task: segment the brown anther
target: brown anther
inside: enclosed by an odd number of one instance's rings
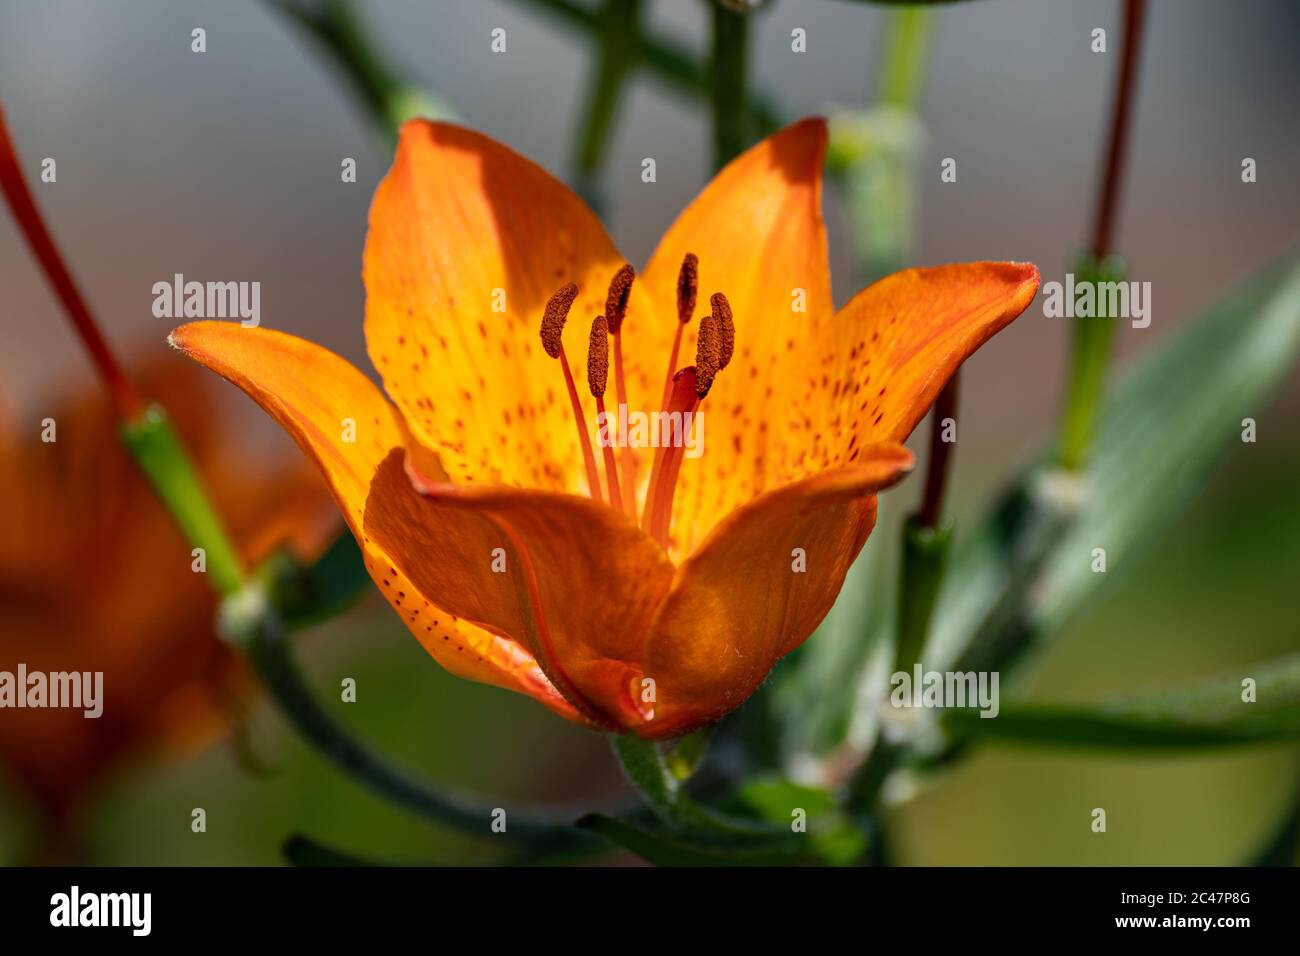
[[[635,275],[633,268],[630,264],[624,264],[611,280],[607,295],[605,314],[610,334],[618,334],[625,317],[629,298]]]
[[[717,321],[720,335],[720,355],[719,370],[726,368],[730,361],[734,352],[735,330],[731,308],[727,299],[723,293],[716,293],[711,296],[712,316]]]
[[[699,324],[697,344],[695,393],[702,399],[707,395],[716,375],[721,368],[722,346],[722,338],[718,320],[714,315],[702,317]]]
[[[568,283],[555,292],[546,305],[540,329],[541,340],[547,355],[554,359],[560,357],[562,350],[562,332],[569,312],[578,293],[578,287],[573,283]]]
[[[697,300],[698,288],[698,260],[695,254],[688,252],[684,258],[679,273],[677,285],[677,308],[679,323],[684,324],[689,322],[694,312]]]
[[[587,375],[589,387],[593,397],[603,397],[607,387],[609,360],[608,324],[605,316],[597,316],[591,326],[587,366]]]

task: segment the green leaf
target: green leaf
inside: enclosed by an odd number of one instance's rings
[[[1243,667],[1240,672],[1183,688],[1175,688],[1097,706],[1067,706],[1005,703],[996,717],[984,718],[974,709],[944,711],[940,721],[952,736],[963,739],[993,740],[1043,746],[1112,750],[1153,749],[1198,749],[1239,744],[1300,740],[1300,654],[1259,665]],[[1244,701],[1243,679],[1255,680],[1255,701]]]
[[[1052,468],[1033,467],[970,534],[960,535],[935,615],[927,667],[995,670],[1057,634],[1183,510],[1230,451],[1241,446],[1242,418],[1259,416],[1300,351],[1300,259],[1294,256],[1261,274],[1174,335],[1123,377],[1107,402],[1086,486],[1075,488],[1083,503],[1073,514],[1067,480]],[[1091,573],[1091,551],[1104,547],[1109,574]]]
[[[345,531],[312,566],[304,566],[291,556],[282,552],[272,556],[258,571],[258,578],[262,580],[285,627],[293,631],[330,618],[357,601],[371,584],[361,552],[351,534]]]
[[[798,784],[776,775],[766,775],[748,779],[737,788],[736,796],[763,819],[775,825],[790,827],[796,810],[803,810],[812,852],[821,860],[832,865],[850,865],[862,859],[867,849],[866,836],[837,805],[834,795],[824,790]]]

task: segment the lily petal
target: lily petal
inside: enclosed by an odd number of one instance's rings
[[[859,449],[880,441],[904,442],[927,412],[946,383],[968,357],[1027,308],[1036,294],[1040,272],[1030,263],[986,262],[907,270],[888,276],[861,291],[839,311],[832,330],[822,342],[807,342],[798,355],[803,367],[792,375],[801,383],[780,441],[790,480],[821,469],[851,464]]]
[[[876,522],[876,492],[898,481],[913,465],[913,455],[900,445],[885,443],[866,448],[853,467],[828,471],[766,493],[724,518],[695,553],[679,567],[670,593],[656,619],[645,649],[644,676],[656,680],[655,718],[640,733],[657,738],[673,736],[711,722],[743,703],[760,685],[780,657],[804,642],[830,610],[849,568]]]
[[[634,289],[625,330],[632,406],[653,413],[659,406],[671,343],[677,327],[675,308],[678,271],[687,252],[698,256],[699,311],[706,311],[713,292],[727,295],[735,320],[735,352],[731,363],[717,378],[702,410],[707,420],[708,446],[699,468],[683,467],[675,499],[671,539],[674,553],[686,554],[724,514],[773,485],[779,463],[768,449],[772,418],[784,417],[793,389],[780,368],[798,340],[818,338],[833,316],[826,234],[821,212],[822,169],[827,140],[826,123],[812,117],[789,126],[743,153],[720,171],[665,234]],[[699,321],[691,321],[683,341],[681,366],[691,364]]]
[[[367,537],[365,530],[367,497],[377,469],[395,448],[404,455],[404,428],[399,414],[361,372],[328,350],[291,335],[224,322],[207,321],[189,324],[174,331],[168,339],[173,346],[242,389],[276,420],[320,468],[339,507],[363,551],[370,575],[416,638],[439,663],[454,674],[528,694],[569,719],[581,719],[544,676],[531,655],[516,644],[456,618],[422,594],[383,547]]]
[[[620,729],[640,722],[640,712],[630,695],[643,637],[672,580],[673,569],[655,542],[621,513],[585,497],[498,486],[427,485],[417,492],[400,452],[393,451],[378,468],[366,509],[365,533],[402,568],[416,587],[459,617],[517,640],[531,652],[551,681],[586,717],[604,726]]]
[[[578,492],[586,489],[581,457],[560,370],[543,352],[537,334],[548,296],[572,280],[581,290],[563,339],[571,365],[584,365],[590,319],[603,309],[607,283],[623,261],[595,215],[569,189],[538,166],[484,135],[446,123],[411,121],[403,127],[394,164],[378,188],[371,206],[363,273],[366,290],[365,333],[369,355],[416,439],[438,455],[457,484],[479,481]],[[588,422],[595,419],[594,400],[587,394],[580,396]]]

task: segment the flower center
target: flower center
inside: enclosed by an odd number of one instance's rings
[[[718,373],[731,361],[735,332],[731,309],[725,295],[716,292],[711,298],[712,313],[699,321],[696,364],[679,370],[677,366],[684,329],[694,312],[698,291],[698,259],[688,252],[683,261],[677,283],[677,321],[658,418],[663,421],[684,423],[674,432],[681,441],[657,442],[640,524],[662,547],[667,547],[675,490],[685,451],[685,434]],[[539,332],[547,355],[560,362],[576,427],[591,496],[636,519],[636,460],[626,439],[619,442],[618,456],[609,441],[601,441],[605,481],[602,485],[587,423],[584,419],[572,372],[563,348],[562,331],[579,288],[571,282],[554,292],[546,307]],[[595,317],[591,327],[587,364],[587,384],[596,404],[598,423],[611,427],[604,400],[609,374],[611,337],[616,396],[620,408],[626,407],[627,395],[621,332],[635,275],[630,265],[623,265],[610,282],[604,315]]]

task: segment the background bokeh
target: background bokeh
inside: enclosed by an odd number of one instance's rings
[[[372,125],[312,48],[265,4],[249,0],[97,2],[0,0],[0,100],[31,175],[46,155],[58,161],[58,183],[33,186],[63,249],[115,345],[133,359],[160,352],[171,323],[151,316],[151,284],[179,272],[193,278],[261,281],[263,325],[312,338],[365,367],[359,270],[369,198],[389,159]],[[1236,281],[1293,247],[1300,229],[1298,5],[1287,1],[1154,0],[1117,242],[1137,279],[1153,283],[1154,320],[1147,330],[1120,329],[1121,355],[1140,354]],[[917,264],[1001,258],[1036,261],[1048,281],[1064,273],[1087,229],[1119,39],[1117,2],[982,0],[941,10],[921,110],[927,138],[921,161]],[[1025,688],[1035,696],[1074,700],[1152,687],[1298,649],[1295,581],[1300,573],[1300,376],[1293,375],[1274,405],[1259,410],[1259,443],[1237,449],[1193,508],[1130,568],[1114,569],[1112,589],[1032,670]],[[989,748],[895,815],[897,848],[904,863],[1234,863],[1265,839],[1293,798],[1300,764],[1295,748],[1257,748],[1191,758],[1099,758]],[[105,793],[90,836],[91,859],[106,863],[272,863],[288,833],[300,832],[373,856],[415,861],[460,858],[474,849],[368,797],[306,750],[266,705],[252,718],[252,746],[269,769],[248,771],[225,744],[181,763],[150,763],[123,773]],[[358,703],[336,706],[350,725],[435,778],[496,796],[579,803],[611,797],[623,786],[603,741],[508,693],[455,680],[441,672],[379,601],[299,638],[313,678],[326,691],[347,675],[359,680]],[[380,43],[466,121],[567,177],[592,55],[590,44],[520,0],[382,0],[361,6]],[[1063,375],[1067,327],[1035,307],[966,366],[953,510],[967,516],[1050,434]],[[637,75],[615,129],[602,187],[610,233],[633,263],[643,263],[670,220],[707,180],[712,156],[707,110]],[[755,22],[751,79],[791,116],[870,104],[884,12],[842,0],[776,0]],[[0,373],[5,401],[33,429],[62,383],[88,381],[88,368],[18,233],[0,216]],[[698,0],[651,2],[652,27],[701,52],[709,37],[706,10]],[[222,385],[223,409],[262,456],[295,455],[289,441],[239,393]],[[841,196],[826,192],[837,302],[856,290]],[[867,548],[892,548],[892,526],[920,493],[915,481],[882,499],[882,526]],[[15,795],[0,795],[0,860],[20,845],[27,811]],[[1086,826],[1089,807],[1107,806],[1111,832],[1094,836]],[[1088,32],[1098,25],[1111,30],[1111,53],[1091,54]],[[938,162],[956,156],[959,181],[940,184]],[[190,833],[189,809],[207,808],[208,833]],[[339,182],[339,160],[357,158],[358,183]],[[489,31],[507,29],[508,53],[489,53]],[[658,182],[640,182],[641,157],[657,157]],[[808,53],[790,53],[790,29],[808,30]],[[1240,183],[1243,156],[1258,160],[1259,182]],[[194,26],[207,29],[208,53],[189,51]]]

